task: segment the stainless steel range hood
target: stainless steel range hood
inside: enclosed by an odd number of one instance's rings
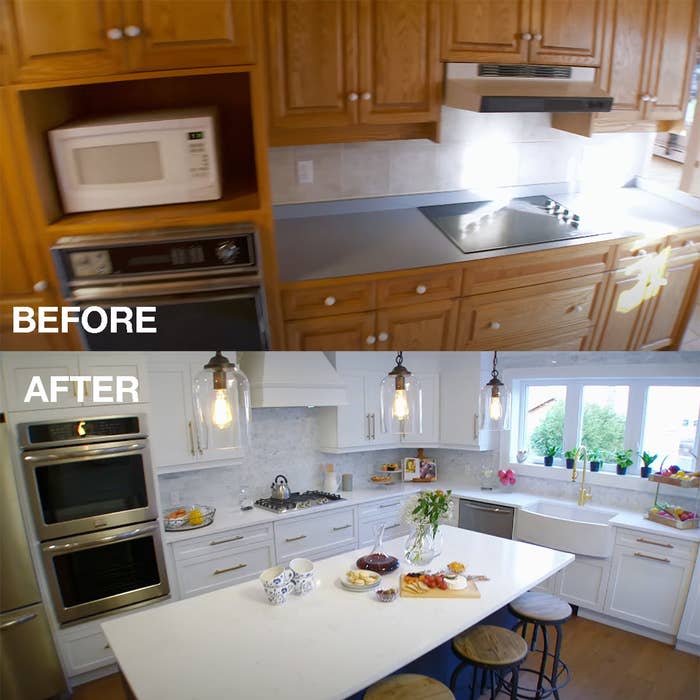
[[[592,68],[516,65],[447,63],[444,105],[450,107],[478,112],[589,112],[608,112],[612,106],[613,99],[593,83],[596,70]]]

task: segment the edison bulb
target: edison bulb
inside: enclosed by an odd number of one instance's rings
[[[212,421],[215,426],[222,430],[229,427],[232,423],[233,419],[228,393],[226,389],[215,390],[215,396],[212,414]]]
[[[494,395],[492,392],[489,404],[489,415],[492,421],[496,422],[501,420],[503,416],[503,406],[499,392]]]
[[[409,415],[408,397],[405,389],[395,389],[392,407],[392,413],[394,418],[400,421],[406,420]]]

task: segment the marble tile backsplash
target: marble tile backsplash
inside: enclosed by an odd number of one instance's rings
[[[587,138],[550,128],[550,114],[484,114],[442,107],[441,143],[424,140],[411,140],[273,148],[269,152],[271,183],[274,203],[278,204],[388,195],[409,194],[466,189],[568,182],[574,190],[602,189],[622,186],[643,172],[651,152],[654,134],[603,134]],[[300,185],[296,177],[296,162],[313,160],[314,182]]]

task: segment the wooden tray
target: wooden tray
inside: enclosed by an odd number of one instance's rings
[[[411,482],[422,483],[431,483],[437,481],[437,479],[435,478],[415,478],[411,479]]]
[[[692,529],[700,527],[700,519],[696,518],[691,520],[681,521],[675,519],[662,516],[655,513],[647,512],[647,518],[651,521],[678,529]]]
[[[648,478],[649,481],[656,482],[683,488],[696,488],[700,487],[700,477],[694,477],[690,479],[681,479],[658,475],[656,474],[651,474]]]
[[[461,590],[442,590],[438,588],[430,589],[421,593],[417,593],[405,587],[405,582],[406,576],[402,575],[400,581],[400,595],[403,597],[426,598],[442,598],[446,599],[453,598],[459,599],[480,598],[480,593],[474,581],[468,581],[467,587]]]

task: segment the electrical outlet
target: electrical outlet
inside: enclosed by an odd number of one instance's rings
[[[297,180],[298,184],[312,184],[314,180],[314,173],[313,160],[307,160],[303,161],[297,161],[296,165],[297,167]]]

